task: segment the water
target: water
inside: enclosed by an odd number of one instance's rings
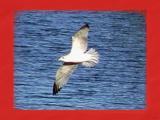
[[[145,21],[143,14],[134,12],[114,12],[78,11],[32,11],[28,12],[18,12],[15,19],[16,24],[15,27],[15,78],[14,82],[15,88],[15,106],[19,109],[145,109],[145,91],[146,83],[145,72],[146,68],[145,39],[146,34]],[[57,61],[58,58],[69,52],[71,45],[71,37],[73,34],[84,22],[88,22],[90,26],[89,39],[89,48],[96,48],[100,54],[100,62],[93,68],[87,68],[80,66],[72,75],[68,83],[60,92],[57,96],[52,96],[52,85],[54,81],[54,77],[57,70],[62,63]]]

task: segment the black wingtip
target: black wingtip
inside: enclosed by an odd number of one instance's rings
[[[89,24],[88,23],[84,23],[84,25],[79,29],[88,28],[89,28]]]
[[[55,83],[54,82],[53,89],[53,95],[56,95],[61,89],[62,88],[58,88],[60,87]]]
[[[84,26],[89,28],[89,24],[86,22]]]

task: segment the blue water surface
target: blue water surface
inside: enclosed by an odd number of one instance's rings
[[[145,101],[146,95],[145,91],[146,85],[146,29],[145,18],[142,13],[130,12],[125,12],[89,11],[24,11],[16,13],[15,22],[15,36],[14,43],[15,65],[14,89],[15,103],[15,107],[18,109],[72,109],[76,110],[80,109],[145,109]],[[85,22],[89,23],[90,27],[89,38],[89,48],[96,48],[100,55],[100,62],[93,68],[88,68],[81,66],[74,72],[66,86],[62,88],[59,94],[55,96],[52,95],[52,85],[55,79],[56,70],[61,66],[62,63],[58,61],[58,58],[69,52],[71,47],[71,37]]]

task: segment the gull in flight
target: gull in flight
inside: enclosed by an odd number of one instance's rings
[[[87,41],[89,29],[89,25],[87,23],[81,27],[72,37],[72,47],[70,53],[66,55],[59,58],[60,59],[58,60],[63,62],[63,65],[57,70],[55,78],[56,78],[53,85],[53,95],[57,94],[61,89],[68,81],[70,76],[74,71],[80,64],[86,67],[91,67],[95,66],[98,62],[99,58],[99,54],[98,53],[95,49],[91,48],[88,51],[87,49],[88,43]]]

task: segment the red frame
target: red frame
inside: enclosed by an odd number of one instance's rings
[[[95,120],[99,119],[118,120],[160,120],[160,74],[158,73],[160,69],[160,55],[158,54],[160,50],[160,34],[158,34],[160,30],[160,13],[157,11],[160,11],[160,0],[99,0],[78,0],[80,1],[72,0],[37,0],[39,1],[33,0],[6,0],[2,1],[0,0],[0,118],[6,120],[14,119],[19,120],[33,120],[37,119],[41,120],[48,119],[56,119],[60,120],[64,119],[68,120],[75,119],[81,119],[86,120],[90,119]],[[15,109],[14,104],[14,72],[14,31],[13,33],[14,27],[14,22],[15,12],[22,10],[104,10],[108,10],[123,11],[121,10],[130,11],[136,11],[143,12],[146,17],[147,25],[147,60],[147,76],[146,74],[147,82],[147,96],[146,100],[147,104],[146,108],[143,110],[21,110]]]

